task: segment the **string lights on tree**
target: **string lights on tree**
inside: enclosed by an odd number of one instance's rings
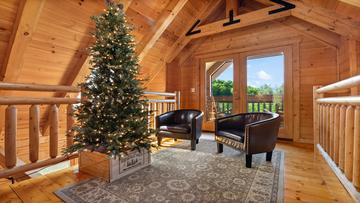
[[[77,151],[86,150],[96,151],[110,155],[114,157],[119,156],[129,151],[142,148],[149,149],[152,141],[149,137],[151,133],[148,127],[148,111],[146,107],[146,101],[142,96],[143,94],[142,81],[138,79],[139,69],[135,52],[135,45],[133,37],[130,33],[131,29],[125,18],[121,5],[117,5],[113,3],[109,3],[107,9],[100,15],[92,18],[96,25],[96,29],[93,35],[97,41],[90,47],[91,65],[91,73],[81,85],[82,91],[82,97],[86,98],[77,109],[75,116],[78,122],[73,129],[74,133],[74,144],[66,149],[64,153],[72,153]]]

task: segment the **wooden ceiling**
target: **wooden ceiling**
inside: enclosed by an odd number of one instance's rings
[[[8,0],[0,2],[0,77],[2,81],[11,82],[75,85],[88,73],[87,47],[94,41],[89,34],[94,28],[94,24],[90,21],[90,16],[99,14],[104,8],[105,4],[103,0],[64,0],[60,1],[48,0]],[[201,19],[207,23],[212,16],[222,14],[221,18],[225,17],[225,0],[122,0],[125,4],[125,8],[128,20],[134,27],[133,34],[138,45],[136,51],[139,56],[142,76],[151,80],[165,63],[170,63],[191,40],[184,35],[197,19]],[[291,0],[298,6],[293,15],[301,19],[339,34],[359,35],[359,31],[353,28],[360,28],[360,9],[356,0]],[[270,0],[246,0],[241,2],[240,6],[255,4],[259,2],[263,4],[269,4]]]
[[[89,33],[95,28],[89,17],[101,13],[105,7],[104,0],[0,0],[0,81],[8,82],[69,85],[75,85],[83,80],[89,72],[89,61],[87,48],[94,40]],[[141,69],[141,77],[149,80],[144,86],[152,90],[165,90],[165,73],[166,64],[177,60],[180,64],[185,60],[208,39],[210,35],[199,38],[184,36],[197,19],[202,19],[200,27],[225,18],[229,0],[116,0],[124,3],[124,7],[128,20],[134,27],[133,34],[137,44],[136,51],[139,56]],[[284,16],[280,16],[278,20],[270,19],[263,19],[259,21],[251,21],[246,27],[240,26],[235,29],[245,29],[249,26],[270,20],[276,21],[333,46],[338,46],[340,35],[360,40],[360,10],[358,0],[288,0],[297,5],[295,10],[287,14],[292,16],[283,21]],[[239,0],[239,8],[237,14],[251,16],[253,12],[271,5],[270,0]],[[2,91],[1,96],[21,96],[44,97],[49,96],[64,97],[66,94],[40,92],[36,93]],[[19,129],[24,130],[18,133],[27,136],[28,107],[20,108],[19,109]],[[48,106],[41,110],[41,122],[42,132],[46,131],[47,125]],[[3,107],[0,107],[0,133],[4,123]],[[319,35],[316,29],[326,30],[327,34]],[[220,34],[220,30],[210,33],[213,34]]]

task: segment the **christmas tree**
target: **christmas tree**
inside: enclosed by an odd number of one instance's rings
[[[143,148],[149,149],[151,146],[150,132],[147,120],[148,112],[146,108],[146,101],[142,96],[143,94],[142,81],[138,79],[139,69],[134,49],[135,45],[131,33],[131,27],[127,24],[124,13],[120,7],[122,5],[109,4],[104,13],[98,16],[92,17],[96,24],[96,29],[94,35],[96,41],[90,49],[91,61],[91,73],[81,85],[83,101],[75,113],[78,123],[73,129],[74,133],[74,144],[65,150],[66,154],[86,149],[103,153],[113,156],[118,156],[131,150]]]

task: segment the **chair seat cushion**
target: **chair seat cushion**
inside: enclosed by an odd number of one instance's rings
[[[229,138],[230,139],[243,143],[244,143],[244,135],[245,133],[243,131],[234,129],[229,129],[227,130],[219,131],[218,130],[217,135]]]
[[[191,129],[189,125],[187,124],[174,124],[170,125],[164,125],[159,127],[160,131],[166,131],[176,133],[181,133],[186,134],[190,133]]]

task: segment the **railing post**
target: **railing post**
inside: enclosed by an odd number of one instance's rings
[[[322,130],[323,124],[323,119],[322,115],[323,109],[323,105],[321,104],[317,104],[318,106],[318,110],[317,115],[313,115],[318,118],[318,123],[316,124],[315,122],[314,127],[314,143],[316,147],[317,141],[316,143],[317,139],[321,147],[323,147],[324,142],[323,141],[323,128]],[[315,136],[318,135],[318,138]]]
[[[327,137],[326,122],[327,118],[326,120],[326,104],[322,104],[322,134],[323,144],[322,149],[323,147],[324,151],[326,151]]]
[[[354,137],[354,109],[351,105],[347,107],[346,113],[345,132],[345,174],[348,179],[348,180],[352,180],[353,170],[353,157]]]
[[[344,170],[345,164],[345,131],[346,113],[346,107],[345,105],[341,105],[340,109],[339,134],[339,168],[342,170]]]
[[[5,144],[4,142],[5,148],[5,165],[7,168],[11,168],[15,166],[16,166],[16,144],[17,124],[17,111],[16,106],[12,105],[10,105],[6,108],[5,117]]]
[[[180,103],[181,99],[180,91],[175,91],[176,97],[175,95],[176,106],[176,110],[180,109],[181,107],[181,101]]]
[[[72,104],[69,104],[67,107],[67,114],[66,112],[67,118],[67,140],[66,138],[67,142],[67,147],[71,146],[73,143],[73,135],[74,133],[72,132],[72,128],[74,124],[74,119],[73,117],[74,109]]]
[[[154,123],[153,121],[154,128],[156,128],[156,117],[158,114],[157,103],[153,103],[153,119]]]
[[[339,162],[339,134],[340,116],[340,105],[336,105],[335,107],[334,116],[334,161],[338,166]]]
[[[325,106],[325,113],[324,118],[325,120],[324,125],[325,131],[324,129],[325,135],[324,135],[325,137],[325,150],[329,155],[329,145],[330,147],[329,140],[329,119],[330,121],[329,116],[329,106],[327,103]]]
[[[334,105],[332,104],[330,105],[329,106],[329,137],[329,155],[333,160],[334,158]]]
[[[162,102],[161,104],[160,102],[161,108],[161,113],[164,113],[166,108],[165,107],[166,103]]]
[[[354,157],[353,176],[353,183],[355,187],[359,190],[360,188],[360,106],[357,106],[355,110],[354,129]]]
[[[58,153],[58,126],[59,122],[58,117],[58,109],[57,105],[52,105],[49,113],[50,125],[50,138],[49,149],[49,153],[51,158],[56,158]]]
[[[317,89],[321,87],[322,86],[314,86],[313,89],[313,120],[314,126],[313,124],[314,142],[314,146],[316,150],[316,145],[320,143],[320,124],[319,120],[320,118],[319,114],[320,110],[319,106],[321,106],[317,103],[317,99],[323,97],[323,94],[318,94],[316,91]]]
[[[39,105],[32,105],[29,110],[29,158],[32,163],[38,161],[39,153],[39,146],[40,126],[40,120],[39,116],[40,112],[40,108]]]

